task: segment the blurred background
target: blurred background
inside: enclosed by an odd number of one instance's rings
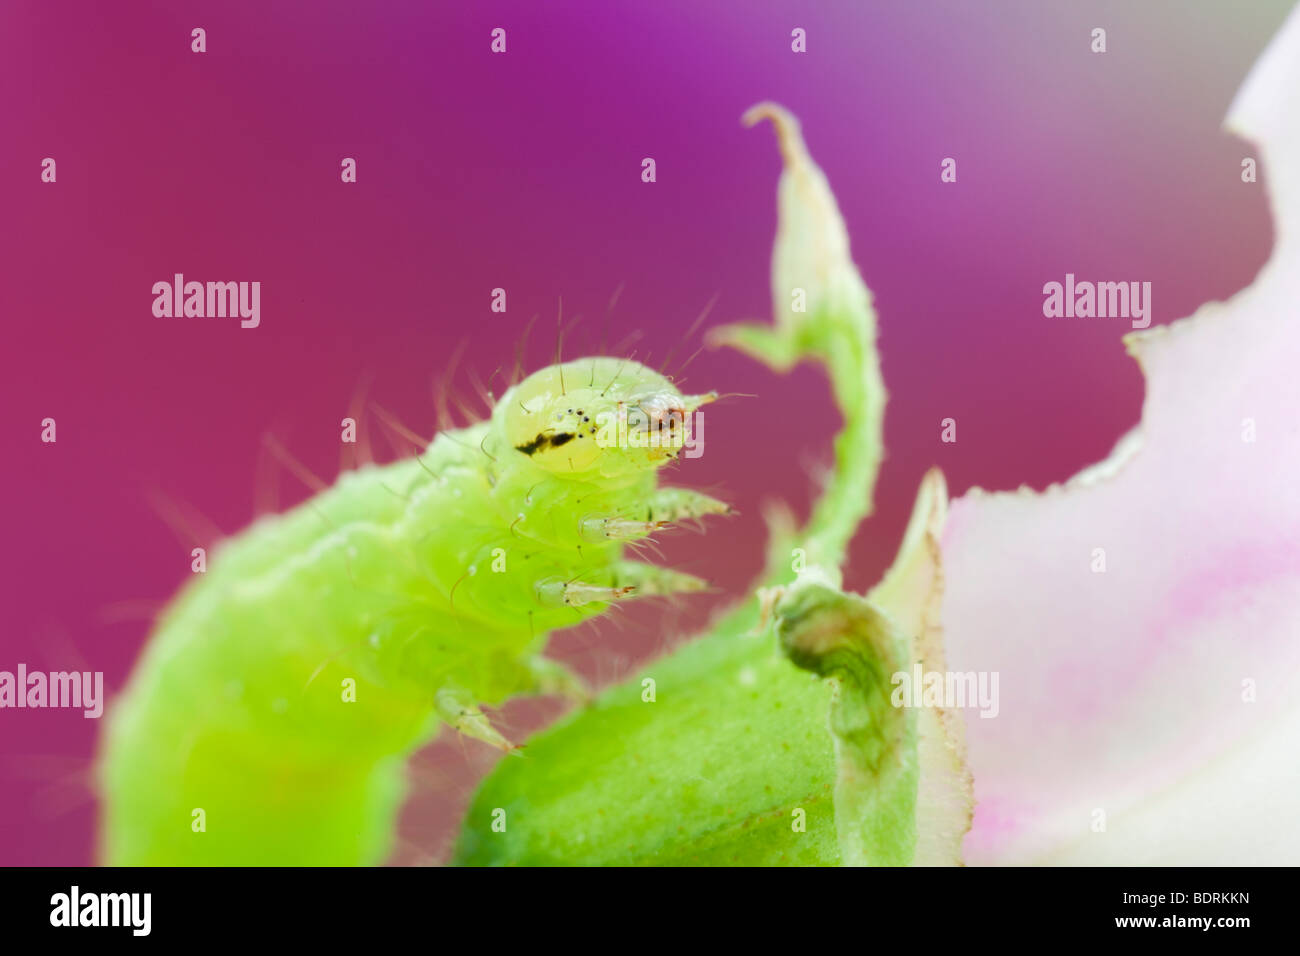
[[[271,435],[326,481],[354,459],[338,428],[360,388],[422,436],[436,431],[435,392],[446,379],[451,402],[481,412],[474,376],[499,394],[528,321],[527,370],[553,361],[557,310],[563,301],[566,358],[607,347],[683,374],[690,389],[754,394],[708,408],[705,453],[670,476],[733,501],[741,516],[661,539],[668,562],[713,579],[718,593],[666,607],[647,604],[555,637],[552,650],[604,684],[702,628],[712,610],[742,594],[762,560],[762,503],[776,498],[805,513],[838,420],[818,372],[806,368],[781,378],[736,355],[705,350],[687,330],[715,297],[705,326],[770,315],[769,271],[779,159],[770,130],[742,130],[738,116],[755,101],[774,98],[795,112],[846,216],[855,259],[875,297],[889,401],[878,508],[856,543],[847,585],[868,588],[892,558],[922,472],[939,464],[953,491],[1049,486],[1102,457],[1140,417],[1142,376],[1121,345],[1128,321],[1044,319],[1042,284],[1065,278],[1151,281],[1155,325],[1249,285],[1272,246],[1263,183],[1243,184],[1240,163],[1253,149],[1219,129],[1232,95],[1292,4],[1205,2],[717,2],[269,3],[264,0],[116,5],[8,0],[0,8],[0,265],[4,302],[0,414],[7,513],[0,552],[0,669],[102,670],[109,690],[121,689],[158,610],[190,573],[190,551],[310,492],[265,450]],[[91,863],[96,815],[91,770],[100,723],[71,710],[0,710],[0,864]],[[469,792],[497,753],[447,734],[416,760],[395,863],[442,860]],[[196,281],[261,281],[261,327],[249,330],[230,319],[154,318],[151,287],[179,272]],[[517,739],[563,712],[554,700],[510,704],[500,722]],[[374,416],[363,423],[381,461],[399,455]],[[57,419],[58,444],[39,441],[44,417]],[[957,159],[958,182],[939,182],[943,158]],[[358,182],[340,182],[342,158],[357,159]],[[940,443],[941,419],[957,420],[957,443]],[[40,182],[42,158],[57,160],[57,184]],[[507,53],[489,52],[493,28],[507,30]],[[507,313],[489,311],[493,288],[507,289]],[[206,29],[207,53],[190,52],[192,28]],[[1107,30],[1107,53],[1090,52],[1093,28]],[[656,159],[657,183],[641,182],[642,158]],[[807,53],[791,52],[793,28],[806,30]]]

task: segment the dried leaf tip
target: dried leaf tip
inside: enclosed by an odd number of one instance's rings
[[[747,127],[751,127],[764,120],[770,120],[774,126],[783,161],[788,168],[808,160],[808,154],[802,136],[800,123],[796,117],[782,106],[770,101],[764,101],[753,106],[742,115],[742,123]]]

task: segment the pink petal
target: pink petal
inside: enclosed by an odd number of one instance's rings
[[[946,583],[942,619],[951,669],[999,672],[1000,711],[992,720],[967,711],[968,758],[975,780],[976,814],[964,848],[968,863],[1300,863],[1300,661],[1300,168],[1300,13],[1294,13],[1246,82],[1229,116],[1229,127],[1260,144],[1261,182],[1270,190],[1278,233],[1272,259],[1250,288],[1172,325],[1132,335],[1127,342],[1148,378],[1142,423],[1107,462],[1041,494],[971,492],[953,503],[942,540]],[[1091,570],[1095,548],[1105,551],[1105,573]],[[1254,423],[1255,441],[1243,440],[1249,419]],[[1251,681],[1256,700],[1242,699]],[[1106,829],[1094,828],[1102,810]]]

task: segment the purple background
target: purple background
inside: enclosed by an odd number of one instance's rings
[[[569,357],[639,332],[638,357],[657,364],[676,346],[678,366],[699,344],[679,341],[709,298],[719,297],[708,324],[770,314],[768,275],[779,159],[769,131],[743,131],[738,115],[758,99],[776,99],[796,112],[846,214],[856,260],[876,297],[890,401],[878,513],[858,543],[847,583],[867,588],[890,559],[923,470],[941,464],[952,489],[1043,487],[1102,457],[1140,415],[1142,377],[1120,343],[1127,321],[1044,319],[1041,286],[1072,271],[1081,279],[1151,281],[1158,325],[1249,284],[1272,244],[1262,186],[1240,182],[1240,159],[1252,151],[1219,129],[1230,98],[1290,4],[961,2],[871,3],[544,3],[9,3],[0,4],[0,252],[4,294],[4,359],[0,387],[6,493],[1,669],[103,669],[110,688],[121,688],[156,612],[189,572],[190,548],[209,539],[204,522],[233,533],[263,507],[296,503],[308,492],[261,450],[269,433],[326,480],[340,467],[339,423],[362,380],[374,376],[370,396],[425,436],[437,429],[432,386],[466,338],[450,394],[474,406],[472,379],[513,363],[515,343],[535,313],[528,368],[551,361],[557,305],[582,320],[565,342]],[[708,409],[705,456],[685,464],[674,481],[718,489],[743,515],[662,542],[669,561],[710,575],[720,594],[658,610],[641,609],[556,638],[553,647],[602,682],[701,626],[710,607],[741,593],[760,563],[763,500],[782,497],[803,512],[837,420],[815,371],[777,378],[737,355],[704,351],[686,372],[690,387],[757,394]],[[92,859],[95,813],[89,773],[99,724],[71,711],[0,711],[0,863],[79,863]],[[439,859],[469,788],[496,755],[447,735],[416,763],[417,797],[403,820],[400,863]],[[262,327],[244,331],[236,320],[153,318],[151,285],[179,271],[196,280],[261,280]],[[560,711],[549,701],[508,706],[503,718],[515,737]],[[161,497],[185,514],[175,530],[158,515]],[[939,443],[941,418],[958,420],[958,444]],[[1107,28],[1109,53],[1089,52],[1092,27]],[[359,183],[340,183],[342,157],[358,159]],[[958,159],[958,183],[940,184],[939,161]],[[41,418],[58,420],[58,444],[39,442]],[[509,312],[489,312],[491,288],[507,288]],[[489,32],[508,30],[508,53],[489,53]],[[808,30],[808,53],[790,52],[792,27]],[[206,28],[208,53],[190,53],[192,27]],[[376,424],[370,434],[380,459],[395,454]],[[39,181],[44,156],[57,159],[58,183]],[[657,183],[639,181],[644,156],[657,159]]]

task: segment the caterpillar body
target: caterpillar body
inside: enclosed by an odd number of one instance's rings
[[[107,723],[98,767],[102,800],[101,859],[110,864],[374,864],[386,858],[405,791],[405,761],[445,725],[506,750],[514,749],[479,709],[523,692],[580,694],[580,680],[542,653],[549,631],[573,624],[623,598],[698,590],[703,582],[687,574],[625,559],[627,546],[676,520],[728,512],[726,504],[694,491],[657,486],[657,467],[681,454],[679,443],[601,442],[599,426],[612,419],[677,424],[716,395],[682,395],[670,380],[636,363],[601,356],[543,368],[506,392],[483,423],[441,435],[418,457],[345,473],[332,487],[287,513],[262,520],[223,544],[166,611]]]

